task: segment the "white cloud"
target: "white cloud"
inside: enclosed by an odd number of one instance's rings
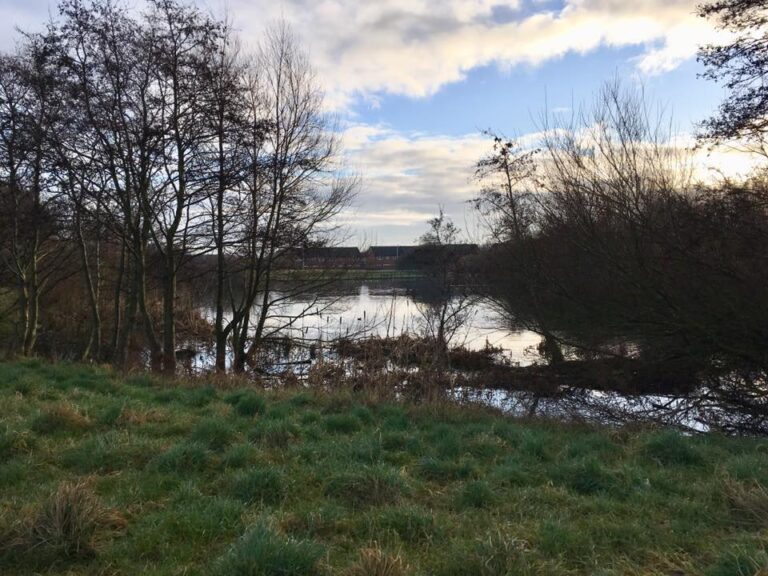
[[[458,225],[463,228],[471,227],[472,212],[467,202],[476,194],[477,186],[472,179],[474,163],[488,150],[488,140],[480,135],[473,134],[457,137],[398,132],[385,126],[355,124],[346,129],[343,140],[348,162],[352,168],[362,173],[362,188],[358,196],[356,210],[346,221],[367,238],[377,237],[379,242],[412,242],[425,230],[427,220],[435,215],[442,205]]]
[[[502,0],[382,0],[362,3],[358,0],[290,0],[278,5],[271,0],[230,0],[230,10],[246,37],[255,38],[265,20],[282,16],[292,23],[311,48],[313,58],[335,104],[341,107],[354,98],[386,93],[418,97],[431,95],[448,83],[459,81],[473,68],[490,64],[507,67],[522,63],[536,65],[572,52],[586,53],[604,46],[615,47],[640,46],[646,50],[637,61],[638,68],[646,74],[669,70],[694,55],[699,45],[714,37],[711,25],[694,14],[698,0],[567,0],[560,6],[528,0],[507,3]],[[504,19],[494,19],[494,13],[502,7],[505,11]]]
[[[644,74],[669,70],[694,55],[698,45],[714,37],[710,24],[695,15],[697,0],[566,0],[561,5],[533,0],[383,0],[372,2],[345,0],[196,0],[200,6],[219,14],[228,11],[247,45],[255,46],[265,24],[282,17],[289,21],[308,45],[333,104],[339,109],[356,97],[368,98],[375,106],[377,95],[386,93],[422,97],[435,93],[445,84],[462,80],[472,68],[495,63],[503,68],[523,63],[537,65],[570,52],[584,53],[603,47],[643,46],[645,51],[636,64]],[[47,19],[49,10],[55,14],[56,0],[3,0],[0,10],[0,42],[7,49],[12,43],[14,25],[33,27]],[[130,0],[131,5],[141,5],[141,0]],[[504,18],[495,17],[502,10]]]
[[[381,126],[357,124],[346,129],[344,140],[349,162],[363,174],[363,184],[354,213],[346,216],[345,221],[359,237],[377,238],[379,243],[411,243],[426,229],[426,221],[435,215],[439,206],[443,206],[456,223],[471,235],[477,234],[475,215],[468,202],[477,194],[479,184],[472,179],[476,161],[490,151],[491,141],[479,134],[469,134],[458,137],[404,133]],[[673,145],[691,150],[690,163],[696,178],[711,182],[723,176],[739,178],[746,175],[759,164],[765,164],[765,158],[746,154],[739,150],[722,147],[713,150],[691,149],[696,142],[691,135],[679,134],[673,139]],[[535,147],[541,143],[542,133],[533,133],[520,136],[519,140],[525,146]]]

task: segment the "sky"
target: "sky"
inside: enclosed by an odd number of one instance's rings
[[[471,241],[482,236],[468,201],[477,193],[472,166],[490,147],[481,130],[488,129],[523,138],[540,131],[542,114],[566,114],[591,100],[604,82],[619,77],[624,83],[641,85],[649,101],[658,102],[673,116],[675,128],[682,134],[694,134],[697,124],[713,112],[725,94],[716,84],[698,77],[703,70],[696,60],[697,46],[722,39],[721,33],[695,14],[696,0],[194,0],[200,7],[215,14],[228,14],[246,47],[255,47],[265,26],[281,18],[289,22],[306,47],[326,94],[327,107],[339,118],[346,164],[362,177],[354,207],[345,215],[350,245],[411,244],[426,230],[427,222],[442,207]],[[0,0],[0,49],[12,49],[15,27],[34,31],[56,8],[56,0]]]

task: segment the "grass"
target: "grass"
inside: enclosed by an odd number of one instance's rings
[[[761,439],[683,436],[669,429],[603,429],[541,421],[511,420],[489,410],[445,404],[405,405],[344,391],[267,390],[206,382],[165,382],[143,374],[124,378],[105,369],[32,361],[0,364],[0,574],[14,576],[36,573],[77,575],[106,574],[336,575],[447,576],[694,574],[704,576],[755,576],[768,570],[768,444]]]
[[[215,565],[213,573],[223,576],[313,576],[322,574],[319,563],[323,550],[321,546],[312,542],[288,537],[279,534],[264,524],[258,524],[250,530],[225,553]]]

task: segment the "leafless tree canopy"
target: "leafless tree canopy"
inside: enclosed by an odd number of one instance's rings
[[[765,376],[768,371],[768,357],[765,352],[768,301],[763,289],[768,278],[765,256],[768,240],[765,175],[761,173],[742,183],[726,181],[706,185],[693,177],[690,150],[675,142],[669,117],[649,106],[641,91],[614,82],[607,84],[594,103],[566,122],[546,124],[534,170],[529,170],[529,156],[509,153],[517,144],[493,139],[492,163],[485,159],[479,164],[487,183],[488,165],[497,176],[477,200],[480,208],[490,214],[494,243],[487,251],[484,267],[487,292],[512,321],[540,332],[544,337],[545,354],[554,362],[563,360],[563,350],[580,359],[601,359],[603,370],[631,366],[631,379],[665,392],[705,389],[708,402],[713,396],[743,411],[747,405],[765,415]],[[505,174],[528,171],[527,181],[511,185]],[[507,168],[509,158],[518,163],[513,169]],[[626,358],[632,363],[610,363]]]
[[[284,23],[271,26],[255,54],[243,54],[228,22],[220,21],[179,0],[150,0],[140,15],[111,0],[61,0],[58,19],[44,33],[22,37],[17,52],[0,57],[0,180],[2,280],[4,312],[14,318],[13,349],[24,354],[34,353],[41,328],[55,340],[58,317],[41,309],[42,303],[56,301],[77,286],[87,302],[87,333],[80,356],[123,364],[136,346],[149,350],[153,366],[174,373],[179,346],[177,330],[188,334],[195,324],[186,306],[181,316],[179,282],[211,271],[215,279],[215,322],[213,326],[217,367],[224,371],[228,349],[238,370],[260,349],[275,300],[271,286],[274,270],[302,246],[327,244],[335,238],[334,217],[349,204],[355,189],[355,180],[342,178],[335,124],[324,110],[323,95],[300,43]]]

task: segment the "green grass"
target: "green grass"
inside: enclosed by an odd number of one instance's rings
[[[409,406],[342,391],[221,389],[212,381],[170,383],[144,374],[124,378],[105,369],[32,361],[0,364],[0,575],[18,576],[32,573],[82,575],[100,574],[295,575],[343,576],[392,567],[396,574],[451,576],[691,574],[705,576],[757,575],[768,568],[768,442],[758,439],[711,436],[686,437],[668,429],[612,429],[509,419],[489,410],[445,404]]]

